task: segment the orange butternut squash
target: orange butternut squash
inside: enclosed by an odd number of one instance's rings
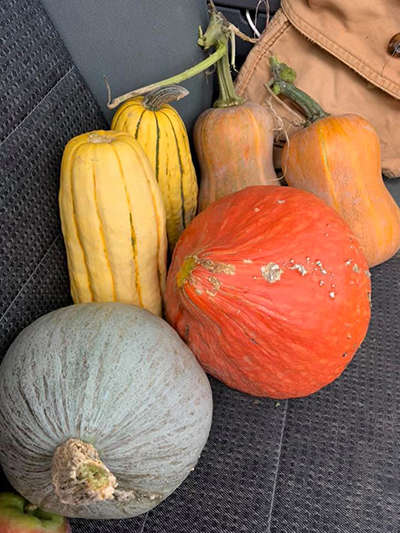
[[[391,258],[400,249],[400,210],[384,184],[381,172],[381,162],[379,138],[371,123],[362,117],[354,114],[345,114],[338,116],[329,115],[312,99],[293,84],[297,74],[289,67],[271,56],[270,63],[273,76],[269,85],[276,94],[282,94],[290,99],[302,109],[307,117],[304,129],[298,131],[292,135],[282,151],[282,168],[288,185],[314,193],[337,211],[346,221],[357,238],[370,268]]]
[[[199,211],[203,210],[209,205],[219,198],[253,185],[279,185],[273,164],[273,121],[267,109],[256,103],[250,102],[243,103],[209,109],[203,112],[197,120],[194,129],[194,143],[201,170],[201,179],[199,189]]]

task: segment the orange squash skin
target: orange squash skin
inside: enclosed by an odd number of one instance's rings
[[[273,164],[273,122],[268,109],[250,101],[237,106],[208,109],[199,116],[195,124],[193,134],[196,153],[199,161],[201,172],[201,177],[199,189],[199,212],[203,210],[214,201],[224,196],[252,185],[279,185]]]
[[[370,267],[377,265],[391,258],[400,249],[400,210],[385,186],[381,173],[381,163],[379,137],[368,120],[356,115],[341,115],[322,118],[303,129],[296,132],[285,146],[282,153],[282,166],[287,183],[291,186],[311,192],[318,196],[337,211],[346,220],[359,242]]]
[[[182,235],[175,250],[167,279],[166,300],[166,318],[191,349],[205,370],[229,386],[255,396],[266,396],[278,399],[301,397],[312,394],[338,377],[351,360],[366,334],[370,318],[370,277],[366,260],[353,234],[342,218],[316,196],[290,187],[258,187],[248,188],[220,199],[196,217]]]

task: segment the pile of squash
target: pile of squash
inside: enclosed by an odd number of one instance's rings
[[[308,115],[304,128],[289,139],[282,153],[283,186],[273,164],[274,125],[269,108],[239,98],[233,85],[227,53],[228,32],[218,12],[212,8],[209,28],[198,40],[206,50],[215,45],[220,95],[213,108],[205,111],[196,121],[193,140],[201,172],[198,186],[187,130],[171,102],[188,94],[180,85],[161,83],[149,93],[137,92],[118,107],[109,131],[86,132],[67,143],[62,160],[59,204],[74,306],[45,315],[20,334],[1,365],[0,399],[10,416],[0,415],[0,458],[9,480],[28,500],[52,512],[89,518],[120,518],[145,512],[173,492],[194,466],[206,442],[211,423],[212,403],[206,372],[235,389],[251,395],[280,399],[309,396],[336,379],[344,371],[366,336],[371,314],[371,268],[388,260],[400,249],[400,210],[385,187],[381,176],[379,140],[371,123],[356,115],[331,116],[295,86],[295,72],[272,56],[270,90],[293,100]],[[37,364],[48,374],[40,393],[22,377]],[[35,446],[26,438],[27,428],[45,419]],[[51,423],[52,413],[62,414],[58,428]],[[13,435],[20,430],[26,436],[13,442]],[[162,459],[166,446],[173,460]],[[13,408],[19,412],[17,420],[10,420]]]

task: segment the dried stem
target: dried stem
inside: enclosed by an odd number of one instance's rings
[[[53,456],[52,467],[52,481],[54,490],[62,503],[76,505],[86,505],[93,502],[106,500],[114,498],[114,492],[117,484],[115,477],[106,466],[102,463],[96,450],[93,446],[76,439],[69,439],[57,448]]]
[[[144,107],[152,111],[157,111],[161,109],[161,107],[171,102],[180,100],[188,95],[189,91],[185,88],[181,86],[177,85],[172,85],[164,87],[159,87],[147,94],[143,101]]]

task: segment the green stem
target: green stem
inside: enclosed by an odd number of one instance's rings
[[[225,55],[227,51],[227,46],[221,44],[220,46],[216,46],[216,51],[206,59],[182,73],[166,79],[135,90],[113,99],[107,103],[108,108],[111,109],[115,108],[126,100],[142,95],[160,87],[174,84],[178,84],[206,70],[216,63],[219,59]]]
[[[228,39],[232,32],[231,27],[224,17],[216,10],[214,5],[211,2],[210,17],[210,21],[204,34],[200,27],[199,32],[198,44],[206,51],[213,47],[216,49],[210,56],[196,65],[177,75],[141,88],[135,90],[113,99],[111,99],[111,92],[107,79],[106,82],[108,93],[108,108],[112,109],[129,99],[149,92],[162,87],[178,84],[199,74],[217,63],[217,70],[220,92],[220,96],[214,105],[217,107],[223,107],[239,105],[245,101],[237,95],[232,81],[228,59]]]
[[[308,125],[319,119],[329,116],[329,114],[325,112],[319,104],[303,91],[296,87],[294,84],[296,77],[296,72],[284,63],[281,63],[276,56],[271,56],[269,59],[272,77],[267,86],[271,88],[275,95],[283,94],[301,108],[307,117],[307,121],[304,125]]]
[[[219,90],[219,97],[214,103],[214,107],[219,108],[237,106],[244,103],[244,99],[238,96],[235,90],[231,75],[230,67],[227,54],[225,54],[217,63],[217,71]]]

